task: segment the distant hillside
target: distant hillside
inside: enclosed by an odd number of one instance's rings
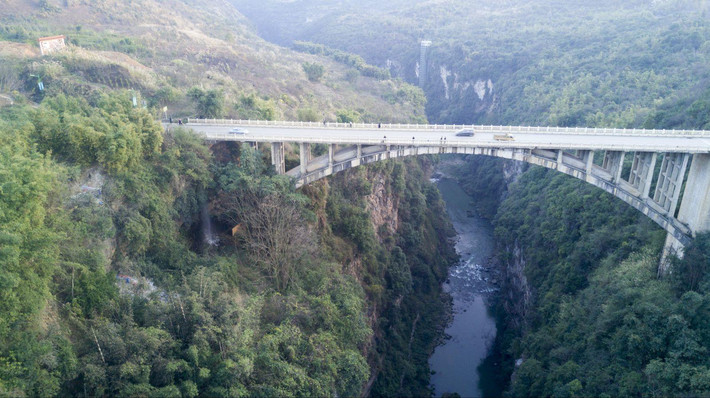
[[[360,55],[376,66],[390,68],[393,75],[416,84],[420,39],[432,40],[427,66],[428,80],[424,88],[428,97],[427,116],[432,122],[501,123],[545,125],[638,127],[653,122],[653,115],[659,104],[676,102],[679,97],[691,97],[690,103],[703,98],[699,94],[707,88],[710,32],[707,2],[687,0],[641,1],[604,1],[510,0],[505,1],[427,0],[380,2],[366,0],[361,2],[310,0],[291,2],[276,0],[230,0],[253,22],[264,37],[286,45],[292,40],[310,41]]]
[[[5,71],[0,79],[0,92],[9,92],[20,88],[37,99],[43,93],[33,92],[35,75],[40,76],[48,92],[57,91],[91,96],[91,92],[114,88],[136,89],[157,110],[166,105],[174,116],[195,116],[194,102],[185,95],[194,86],[204,91],[219,90],[225,100],[219,116],[254,118],[335,120],[340,113],[371,121],[424,121],[423,104],[394,94],[407,85],[395,80],[381,81],[358,75],[352,68],[322,57],[297,53],[266,42],[254,33],[243,16],[226,1],[54,1],[50,0],[30,1],[9,0],[4,2],[0,12],[0,59],[13,67]],[[38,59],[37,37],[65,34],[70,45],[69,51]],[[303,64],[323,66],[323,76],[308,78]]]

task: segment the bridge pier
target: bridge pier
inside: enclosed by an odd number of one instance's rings
[[[670,233],[668,233],[665,241],[661,256],[661,259],[658,268],[658,275],[661,276],[667,274],[670,266],[670,259],[674,256],[681,258],[683,257],[684,245]]]
[[[356,167],[360,165],[361,164],[362,154],[362,144],[357,144],[356,147],[356,155],[355,159],[352,160],[352,167]]]
[[[677,218],[680,222],[688,226],[694,237],[699,232],[704,232],[710,230],[710,154],[694,154],[686,182],[682,200]],[[669,233],[665,243],[659,273],[666,273],[669,264],[668,257],[672,253],[682,258],[684,245],[676,237]],[[679,192],[685,171],[684,164],[687,168],[687,157],[683,156],[674,181]],[[671,203],[676,192],[671,195]],[[675,164],[668,167],[676,168]],[[671,211],[675,211],[671,206]]]
[[[334,162],[335,144],[331,144],[329,145],[328,146],[328,173],[332,175],[332,171]]]
[[[305,175],[307,171],[307,167],[306,167],[308,163],[311,159],[311,143],[300,143],[299,150],[300,159],[300,163],[299,167],[301,176]]]
[[[646,152],[635,152],[628,183],[639,192],[642,199],[648,198],[653,176],[657,155],[656,153]]]
[[[557,161],[556,169],[559,171],[563,170],[562,169],[564,153],[564,150],[558,150],[557,153],[557,158],[556,163]]]
[[[653,199],[656,204],[657,204],[667,212],[668,216],[674,217],[680,195],[681,188],[690,155],[681,153],[666,153],[663,158]]]
[[[579,151],[580,156],[583,161],[585,165],[585,171],[587,175],[591,175],[592,173],[592,169],[594,158],[594,151],[590,150],[585,150],[583,151]]]
[[[615,184],[621,180],[621,175],[623,170],[623,166],[625,157],[625,152],[621,151],[606,151],[602,167],[604,170],[608,171],[611,176],[611,182]]]
[[[706,231],[710,230],[710,154],[695,154],[691,164],[679,213],[678,219],[689,226],[693,233]]]
[[[274,167],[277,174],[285,174],[285,163],[284,144],[281,142],[271,142],[271,162]]]

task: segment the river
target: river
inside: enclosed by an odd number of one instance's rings
[[[446,393],[457,393],[462,397],[480,397],[484,395],[482,391],[499,391],[495,386],[485,385],[491,381],[484,379],[482,384],[480,374],[490,373],[485,369],[478,369],[482,362],[490,353],[496,334],[495,320],[488,311],[488,299],[497,288],[498,278],[495,268],[489,263],[494,250],[493,227],[489,221],[475,215],[471,197],[464,192],[454,179],[444,178],[438,180],[437,185],[446,203],[448,213],[457,233],[456,249],[461,257],[460,263],[450,269],[448,279],[443,289],[453,297],[453,318],[445,331],[447,338],[444,343],[436,348],[429,361],[432,372],[431,383],[437,398]]]

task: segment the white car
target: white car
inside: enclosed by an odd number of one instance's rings
[[[228,134],[239,135],[243,135],[248,133],[248,130],[243,128],[235,127],[237,128],[231,128],[233,129],[229,130]]]

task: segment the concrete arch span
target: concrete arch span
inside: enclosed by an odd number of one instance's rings
[[[710,132],[699,130],[656,130],[511,126],[411,125],[322,123],[271,121],[216,120],[189,120],[190,126],[209,140],[270,143],[272,161],[278,173],[285,174],[284,144],[289,143],[301,146],[300,165],[288,172],[300,186],[346,169],[377,161],[399,157],[443,153],[475,154],[518,160],[556,170],[583,180],[609,192],[645,214],[668,231],[665,254],[683,249],[697,232],[710,231]],[[327,145],[327,154],[311,159],[310,145],[315,143]],[[230,127],[239,127],[238,131],[231,131]],[[469,130],[475,135],[461,134]]]
[[[383,142],[379,145],[359,145],[339,146],[329,144],[327,153],[315,158],[310,158],[310,143],[300,143],[301,165],[285,172],[281,164],[283,157],[283,144],[272,143],[272,160],[277,170],[294,178],[298,187],[354,167],[379,161],[404,157],[437,154],[461,154],[489,156],[520,161],[558,171],[589,183],[617,197],[646,215],[668,232],[668,250],[680,250],[691,241],[693,234],[691,227],[675,216],[680,204],[681,190],[691,155],[686,153],[666,153],[606,151],[597,152],[589,150],[565,151],[567,150],[478,147],[389,145]],[[696,158],[704,159],[709,156],[695,154]]]

